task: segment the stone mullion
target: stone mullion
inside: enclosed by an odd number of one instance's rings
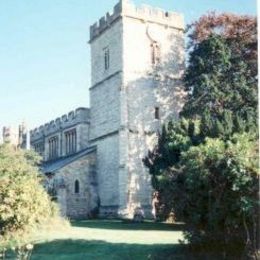
[[[69,153],[69,133],[66,134],[67,146],[66,144],[67,148],[67,156]]]
[[[75,132],[74,130],[72,134],[73,138],[73,147],[72,148],[74,153],[75,151]]]
[[[54,156],[54,141],[55,140],[51,139],[51,158],[55,157]]]
[[[69,154],[71,154],[71,133],[70,132],[68,133],[69,137]]]
[[[75,131],[73,131],[72,134],[72,152],[75,152]]]
[[[52,158],[56,157],[55,156],[55,141],[56,140],[52,139]]]
[[[59,137],[57,137],[56,142],[57,147],[56,152],[57,157],[59,157]]]
[[[57,150],[57,140],[58,139],[54,138],[54,158],[56,158]]]
[[[65,149],[67,149],[65,151],[67,156],[68,152],[68,133],[66,133],[65,136],[65,147],[66,145]]]
[[[56,157],[55,156],[55,139],[52,139],[52,158]]]
[[[51,158],[53,158],[53,139],[51,139],[51,146],[50,144],[51,149],[51,153],[49,154],[51,154]]]
[[[75,145],[74,151],[77,152],[77,133],[75,129],[74,133],[75,143],[74,147]]]
[[[49,140],[48,144],[49,142],[49,158],[51,158],[51,140]]]
[[[72,154],[73,150],[73,132],[71,132],[71,149],[70,151]]]
[[[72,152],[73,140],[73,136],[71,131],[70,133],[70,155]]]

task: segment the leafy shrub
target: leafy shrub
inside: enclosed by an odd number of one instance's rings
[[[58,210],[54,204],[50,200],[47,194],[40,183],[41,180],[36,166],[39,161],[39,157],[35,153],[14,149],[13,147],[6,145],[2,145],[0,148],[0,252],[11,247],[16,249],[20,255],[24,255],[21,250],[28,247],[27,245],[34,239],[32,237],[35,231],[42,227],[55,218],[59,218]]]
[[[248,247],[256,247],[256,239],[258,212],[258,165],[256,145],[255,141],[247,134],[235,135],[233,139],[228,143],[218,139],[207,139],[205,144],[192,148],[182,154],[181,163],[185,166],[181,178],[183,180],[182,193],[185,193],[185,198],[176,208],[181,209],[182,216],[189,227],[187,234],[187,239],[195,244],[197,239],[199,243],[216,244],[224,248],[233,244],[244,244]],[[178,205],[178,199],[174,202]],[[180,189],[178,185],[176,192]],[[176,186],[174,181],[173,186]]]

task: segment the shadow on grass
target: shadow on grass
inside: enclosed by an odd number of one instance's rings
[[[127,230],[143,230],[164,231],[182,231],[185,229],[185,225],[181,223],[177,224],[159,223],[155,223],[151,221],[146,221],[142,223],[135,223],[127,221],[117,220],[83,220],[81,221],[73,221],[72,220],[71,225],[77,227],[83,227],[96,229]]]
[[[170,259],[179,260],[222,260],[220,259],[237,260],[241,258],[233,257],[223,258],[222,254],[210,253],[199,253],[195,254],[190,253],[188,248],[186,245],[168,244],[154,244],[150,245],[144,244],[110,243],[101,240],[67,239],[57,240],[36,244],[32,254],[31,260],[89,260],[87,259],[96,260],[139,260],[147,259],[154,260],[172,260]],[[15,259],[15,256],[9,252],[6,259],[11,260]]]
[[[114,259],[122,259],[126,260],[137,259],[160,259],[164,260],[171,259],[196,259],[186,254],[184,246],[178,245],[170,245],[160,244],[148,245],[136,244],[114,243],[109,243],[104,241],[94,240],[53,240],[55,241],[40,244],[36,245],[32,255],[32,260],[74,260],[97,259],[103,259],[107,260]]]

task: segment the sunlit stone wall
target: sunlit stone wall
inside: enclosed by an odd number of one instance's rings
[[[98,210],[99,202],[97,190],[96,169],[96,152],[86,155],[60,169],[56,171],[54,177],[57,183],[57,197],[59,206],[62,214],[70,218],[75,219],[84,219],[95,216]],[[77,180],[79,184],[79,188],[78,192],[75,192],[75,183]]]
[[[184,67],[184,24],[182,15],[147,6],[137,8],[127,1],[121,1],[115,6],[112,14],[108,14],[90,28],[91,61],[92,67],[92,85],[90,89],[91,105],[91,120],[90,137],[91,143],[97,145],[97,168],[100,200],[101,206],[100,211],[102,215],[117,215],[131,217],[138,206],[142,209],[148,217],[151,211],[151,199],[152,191],[149,175],[141,160],[146,156],[148,150],[153,148],[157,139],[157,134],[164,122],[177,119],[181,108],[184,94],[182,89],[181,78]],[[105,69],[105,63],[104,51],[109,48],[109,68]],[[157,61],[154,65],[152,61],[153,50],[152,45],[157,45],[156,54]],[[155,111],[156,107],[160,118],[155,118]]]

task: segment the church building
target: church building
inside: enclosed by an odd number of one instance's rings
[[[91,69],[90,108],[82,107],[47,123],[31,131],[30,136],[31,147],[44,157],[41,169],[46,176],[46,188],[57,200],[63,214],[71,218],[106,217],[116,217],[131,218],[137,209],[142,211],[146,218],[151,216],[151,205],[152,191],[150,176],[142,160],[147,154],[148,150],[153,148],[156,143],[160,129],[165,122],[177,119],[183,103],[184,93],[181,80],[184,69],[184,24],[183,15],[144,5],[139,8],[127,0],[122,0],[115,5],[112,13],[108,13],[90,27]]]

